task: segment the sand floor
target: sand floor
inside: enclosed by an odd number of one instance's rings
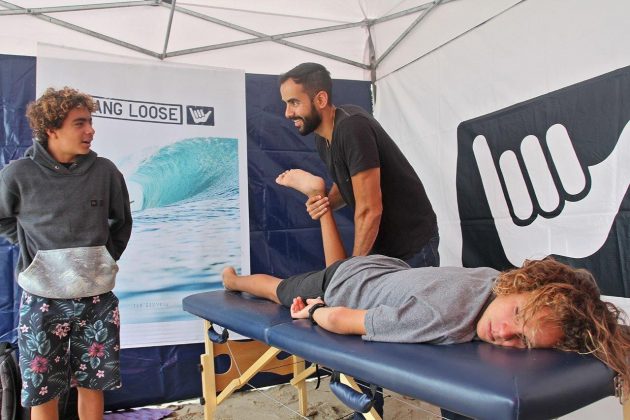
[[[303,418],[297,412],[297,391],[290,385],[281,385],[260,390],[253,390],[235,393],[218,406],[215,417],[218,420],[233,420],[254,419],[258,420],[295,419]],[[308,394],[308,407],[307,418],[315,420],[324,420],[347,419],[352,417],[352,412],[333,395],[328,386],[328,378],[323,378],[319,388],[315,390],[316,380],[307,380]],[[437,407],[384,390],[385,400],[385,420],[401,419],[434,420],[441,418]],[[160,406],[174,411],[168,419],[193,420],[203,420],[203,408],[196,400],[177,403],[167,404]]]

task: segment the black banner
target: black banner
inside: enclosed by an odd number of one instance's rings
[[[571,223],[580,217],[562,220],[569,205],[574,209],[581,205],[599,219],[606,218],[593,207],[594,197],[605,196],[619,206],[610,212],[608,223],[602,223],[602,240],[607,233],[604,243],[590,255],[571,255],[570,249],[580,241],[592,241],[597,232],[586,232],[593,226],[584,226],[584,235],[578,239],[567,237],[566,254],[556,253],[556,257],[574,266],[590,269],[597,278],[604,294],[630,297],[630,196],[628,192],[629,179],[623,179],[627,171],[609,171],[602,183],[602,168],[620,168],[629,166],[624,139],[630,140],[630,67],[626,67],[462,123],[458,127],[458,150],[456,184],[463,243],[462,262],[466,267],[489,266],[501,269],[522,263],[509,260],[508,255],[516,255],[510,247],[545,250],[549,245],[529,235],[530,227],[544,220],[545,226],[555,223]],[[488,199],[502,194],[506,211],[502,213]],[[595,165],[599,165],[597,184],[593,178]],[[498,187],[487,192],[484,185]],[[567,168],[572,169],[574,176],[567,176]],[[504,215],[496,221],[492,213]],[[539,165],[531,165],[536,156]]]

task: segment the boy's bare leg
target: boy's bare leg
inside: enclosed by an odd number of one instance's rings
[[[104,417],[104,394],[102,390],[97,390],[81,387],[77,387],[78,395],[78,412],[80,420],[102,420]]]
[[[33,420],[58,420],[58,398],[56,398],[43,404],[31,407],[30,418]]]
[[[238,275],[233,267],[229,266],[223,269],[222,274],[223,284],[226,289],[236,291],[245,292],[255,296],[265,298],[276,303],[280,303],[276,293],[277,286],[281,281],[281,279],[265,274],[243,275]]]
[[[322,178],[300,169],[292,169],[284,172],[276,178],[276,182],[281,185],[292,188],[310,197],[315,196],[325,196],[325,182]],[[327,211],[319,218],[322,232],[322,240],[324,249],[325,261],[327,267],[338,260],[343,259],[347,256],[332,213],[331,211]]]

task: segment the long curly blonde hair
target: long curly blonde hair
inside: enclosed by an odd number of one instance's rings
[[[516,293],[531,292],[531,297],[521,313],[524,322],[543,309],[549,314],[545,320],[562,328],[563,337],[556,347],[562,350],[593,355],[619,374],[623,382],[623,391],[627,397],[630,384],[630,367],[628,361],[630,346],[630,329],[622,323],[627,322],[627,315],[613,304],[601,300],[600,291],[592,274],[584,269],[576,269],[548,257],[542,260],[526,260],[522,267],[506,271],[500,274],[494,286],[495,295],[504,295]]]
[[[48,88],[39,99],[30,103],[27,108],[26,115],[33,133],[35,140],[45,145],[48,140],[47,130],[60,128],[68,114],[72,110],[76,108],[85,108],[91,112],[95,112],[96,104],[92,97],[67,86],[57,91],[53,88]]]

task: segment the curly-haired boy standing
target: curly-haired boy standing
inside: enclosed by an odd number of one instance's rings
[[[57,419],[57,399],[75,381],[78,387],[80,419],[102,419],[104,408],[103,390],[120,388],[119,351],[119,322],[118,300],[112,292],[118,267],[116,263],[125,249],[131,233],[132,223],[128,192],[122,175],[111,161],[99,156],[90,149],[95,134],[91,114],[96,109],[92,97],[66,86],[60,90],[48,88],[39,99],[28,105],[27,114],[35,139],[24,158],[12,162],[0,171],[0,235],[19,245],[18,282],[23,289],[18,330],[18,340],[22,378],[22,405],[31,407],[31,419]]]

